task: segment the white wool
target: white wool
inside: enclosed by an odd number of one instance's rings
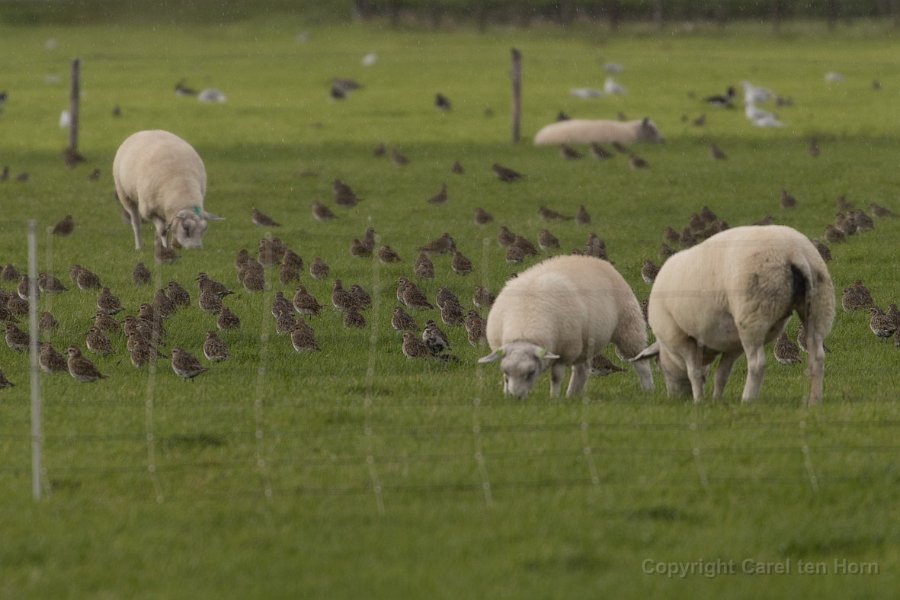
[[[134,233],[136,250],[141,248],[139,229],[141,219],[155,225],[158,241],[167,247],[167,229],[171,228],[177,241],[186,248],[202,246],[202,236],[206,229],[208,220],[221,219],[206,212],[203,207],[207,179],[203,162],[192,146],[178,136],[164,130],[147,130],[132,134],[119,147],[113,162],[113,173],[117,196],[130,217]]]
[[[528,269],[509,281],[499,294],[488,316],[486,328],[487,340],[494,353],[482,359],[482,363],[502,357],[501,369],[506,382],[505,391],[521,397],[527,394],[540,372],[552,366],[551,393],[558,395],[565,366],[574,366],[567,395],[582,392],[592,358],[613,342],[626,357],[635,356],[646,342],[646,326],[637,300],[632,290],[611,264],[598,258],[583,256],[558,256],[544,261]],[[652,388],[652,376],[649,369],[637,368],[644,389]],[[529,372],[533,376],[526,381]]]
[[[748,357],[748,375],[742,397],[750,401],[759,393],[765,362],[764,344],[777,338],[793,312],[797,312],[807,331],[807,345],[812,383],[809,400],[812,405],[821,399],[824,362],[824,340],[831,328],[834,312],[833,284],[824,261],[806,236],[789,227],[774,225],[739,227],[724,231],[691,248],[676,254],[663,263],[649,298],[649,322],[658,342],[640,354],[644,359],[658,353],[669,393],[692,393],[695,401],[701,400],[707,371],[717,355],[723,355],[716,372],[715,397],[721,396],[734,360],[746,352]]]
[[[607,143],[616,142],[627,144],[644,141],[649,142],[657,142],[663,139],[653,122],[649,119],[628,121],[571,119],[550,124],[539,130],[534,139],[534,145],[584,144],[593,143]]]

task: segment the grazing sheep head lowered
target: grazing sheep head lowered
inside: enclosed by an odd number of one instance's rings
[[[523,341],[515,341],[504,345],[488,355],[480,358],[478,362],[483,364],[501,360],[500,368],[503,375],[504,389],[504,394],[513,395],[521,399],[525,398],[531,390],[541,373],[547,369],[559,356],[551,353],[545,349],[532,343]]]
[[[169,225],[173,238],[180,246],[186,249],[202,248],[203,235],[208,227],[208,222],[222,220],[224,218],[211,214],[197,207],[193,209],[183,209],[179,211]]]

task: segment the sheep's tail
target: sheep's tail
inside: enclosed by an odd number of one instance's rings
[[[825,264],[814,247],[810,243],[803,259],[792,261],[790,267],[792,276],[796,310],[804,327],[806,335],[805,343],[809,358],[808,364],[811,380],[809,405],[817,404],[822,398],[824,373],[824,341],[831,329],[835,313],[835,301],[833,284]]]

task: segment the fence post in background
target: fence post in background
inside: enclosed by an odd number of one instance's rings
[[[32,488],[34,500],[41,500],[41,494],[42,448],[43,444],[40,381],[38,334],[37,261],[36,224],[35,220],[30,220],[28,224],[28,239],[29,317],[30,351],[31,428],[32,456]]]
[[[512,65],[511,69],[512,89],[512,143],[518,143],[520,139],[521,105],[521,54],[516,48],[511,49]]]
[[[69,141],[64,153],[64,158],[67,166],[73,167],[83,159],[78,152],[79,119],[80,111],[80,58],[75,58],[71,65],[69,118],[70,116],[69,135]]]

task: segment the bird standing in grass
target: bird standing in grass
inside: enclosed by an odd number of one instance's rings
[[[433,309],[434,307],[427,299],[424,293],[413,283],[404,277],[400,277],[398,281],[398,287],[397,294],[398,298],[407,308],[411,308],[419,310]]]
[[[292,302],[294,308],[299,314],[304,315],[317,316],[322,307],[315,297],[306,290],[304,286],[299,285],[295,293]]]
[[[629,166],[634,170],[644,169],[649,168],[649,164],[646,160],[635,154],[631,154],[629,157]]]
[[[66,215],[64,218],[55,224],[51,231],[52,235],[66,236],[70,235],[74,229],[74,221],[72,215]]]
[[[863,284],[861,280],[856,280],[853,285],[844,288],[842,294],[841,303],[844,310],[848,312],[856,310],[868,310],[875,306],[874,300],[868,288]]]
[[[598,377],[602,377],[625,371],[625,370],[615,364],[602,354],[597,354],[592,358],[590,372],[592,376]]]
[[[846,237],[844,232],[840,229],[831,224],[827,224],[823,236],[827,242],[832,244],[837,243],[841,243],[845,241]]]
[[[346,311],[353,307],[353,297],[348,291],[343,288],[341,279],[335,279],[332,288],[331,301],[333,306],[340,311]]]
[[[18,352],[24,352],[28,350],[30,342],[30,338],[28,333],[21,330],[13,322],[6,322],[6,328],[5,339],[6,343],[11,350]]]
[[[888,339],[896,332],[898,325],[894,317],[886,313],[880,308],[876,306],[869,307],[871,315],[869,326],[872,332],[880,339]]]
[[[448,194],[447,187],[446,183],[443,183],[440,190],[434,195],[428,199],[428,203],[435,205],[440,205],[445,203],[448,199]]]
[[[39,365],[42,371],[47,373],[62,372],[68,370],[66,359],[49,343],[41,341],[39,355]]]
[[[875,202],[870,202],[870,209],[875,216],[881,218],[892,218],[897,216],[893,211],[888,208],[881,205]]]
[[[490,309],[496,297],[489,289],[484,286],[479,285],[474,289],[472,301],[476,308]]]
[[[320,222],[324,222],[329,221],[335,218],[335,215],[331,209],[319,202],[314,202],[312,205],[312,214],[315,219]]]
[[[786,331],[782,331],[776,340],[773,350],[774,356],[779,363],[787,365],[795,364],[800,362],[800,349],[799,345],[794,343],[787,335]]]
[[[455,161],[451,167],[451,169],[450,169],[452,173],[460,175],[464,173],[464,169],[460,162],[459,161]]]
[[[575,218],[577,224],[582,225],[590,224],[592,220],[590,215],[584,206],[581,204]]]
[[[69,289],[65,287],[58,278],[42,271],[38,277],[38,288],[41,293],[60,293],[66,291]]]
[[[422,279],[434,279],[435,275],[433,263],[425,252],[420,252],[420,253],[415,262],[414,268],[414,272],[416,276]]]
[[[709,152],[712,159],[717,160],[727,160],[727,155],[714,143],[709,144]]]
[[[430,356],[431,354],[425,343],[418,339],[414,333],[410,331],[404,331],[403,333],[402,348],[403,354],[409,359],[425,358]]]
[[[391,321],[392,328],[398,331],[417,331],[418,327],[414,318],[410,315],[401,307],[397,306],[393,311]]]
[[[173,280],[174,281],[169,281],[166,287],[166,294],[175,304],[182,307],[186,307],[190,305],[190,296],[186,289],[181,286],[180,284]]]
[[[514,182],[520,180],[524,175],[512,169],[496,163],[492,164],[492,170],[497,178],[504,182]]]
[[[781,207],[787,209],[796,207],[797,202],[795,197],[789,193],[786,189],[782,188],[781,193],[780,199],[780,203]]]
[[[147,267],[142,262],[138,262],[132,271],[132,282],[136,285],[146,285],[150,283],[151,277],[151,273]]]
[[[59,323],[52,313],[48,311],[44,311],[39,315],[38,328],[40,332],[44,332],[55,331],[58,327]]]
[[[89,329],[85,339],[85,344],[89,351],[102,356],[107,356],[113,353],[113,348],[110,339],[98,328],[92,325]]]
[[[320,257],[316,256],[310,264],[309,271],[312,278],[318,280],[324,279],[328,277],[330,270],[329,265]]]
[[[252,222],[256,225],[262,227],[280,227],[280,223],[276,222],[273,218],[260,211],[256,208],[252,208]]]
[[[300,353],[307,352],[319,351],[320,348],[316,340],[314,331],[301,317],[295,325],[291,335],[291,339],[292,345],[296,352]]]
[[[439,356],[450,349],[450,345],[449,340],[445,332],[432,320],[428,320],[422,333],[421,338],[430,352],[434,356]]]
[[[560,213],[554,210],[548,208],[544,206],[540,206],[538,212],[539,216],[543,219],[549,221],[563,221],[572,220],[572,217],[567,216]]]
[[[487,211],[482,208],[476,207],[474,215],[474,220],[475,224],[480,225],[484,225],[492,221],[493,221],[493,216]]]
[[[387,264],[401,262],[402,260],[398,253],[389,246],[385,245],[379,249],[377,254],[378,258],[382,263]]]
[[[73,378],[80,382],[93,382],[99,379],[106,378],[91,361],[83,356],[78,348],[74,346],[70,346],[67,350],[68,357],[67,360],[67,367],[68,371]]]
[[[352,307],[343,312],[342,320],[345,327],[352,328],[357,328],[362,329],[367,325],[365,317],[360,313],[356,307]]]
[[[395,166],[400,167],[406,166],[410,162],[408,158],[399,151],[395,149],[391,149],[390,156],[391,161]]]
[[[201,292],[198,298],[198,306],[205,312],[212,314],[217,314],[222,310],[223,306],[222,297],[219,295],[211,291],[201,291]]]
[[[240,327],[240,318],[228,308],[223,306],[220,311],[217,318],[217,326],[220,330],[235,329]]]
[[[652,284],[659,272],[659,267],[655,265],[652,261],[648,260],[644,260],[642,265],[641,272],[641,276],[644,281],[649,284]]]
[[[349,185],[339,179],[335,179],[332,184],[332,191],[334,200],[337,205],[349,208],[356,206],[360,200],[359,198]]]
[[[559,239],[554,236],[548,229],[544,229],[539,232],[538,240],[538,244],[541,249],[546,251],[560,249],[560,244]]]
[[[434,106],[439,110],[443,112],[447,112],[451,110],[452,106],[450,100],[445,96],[441,93],[437,93],[435,97]]]
[[[483,318],[474,310],[469,310],[466,315],[464,324],[467,333],[467,337],[470,344],[475,347],[486,342],[486,324]]]
[[[213,331],[208,331],[203,347],[204,356],[209,360],[215,362],[220,362],[229,358],[230,354],[226,343]]]
[[[184,379],[191,380],[197,376],[209,370],[202,366],[198,359],[183,349],[175,346],[172,350],[171,362],[172,368],[176,375]]]
[[[472,272],[473,268],[472,261],[457,250],[454,250],[451,262],[451,269],[456,273],[460,275],[467,275]]]

